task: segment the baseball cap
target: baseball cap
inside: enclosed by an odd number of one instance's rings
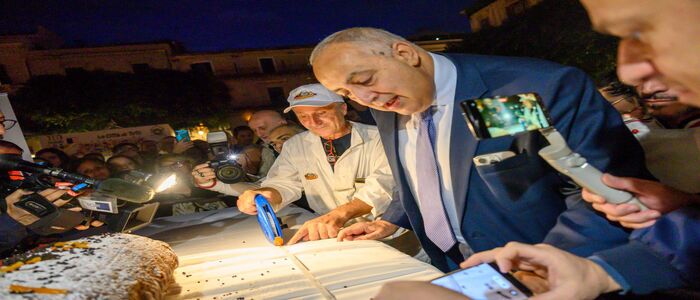
[[[321,107],[326,106],[332,103],[343,103],[344,101],[341,96],[332,92],[320,84],[309,84],[298,87],[290,92],[288,99],[290,106],[285,109],[283,113],[288,113],[293,107],[302,106],[306,106]]]

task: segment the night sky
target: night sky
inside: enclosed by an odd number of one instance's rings
[[[268,1],[259,0],[239,1],[199,1],[183,0],[173,1],[131,0],[53,1],[1,0],[0,5],[0,34],[33,32],[37,25],[41,25],[63,38],[68,46],[86,46],[171,40],[180,41],[189,51],[216,51],[231,49],[264,48],[314,44],[327,35],[340,29],[356,26],[370,26],[383,28],[406,37],[421,32],[463,33],[468,30],[468,20],[465,16],[459,15],[459,11],[472,4],[474,0],[454,0],[432,1],[408,0],[314,1],[308,0]]]

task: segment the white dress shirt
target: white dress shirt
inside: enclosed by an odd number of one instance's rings
[[[458,242],[463,245],[468,245],[461,232],[461,226],[455,204],[453,184],[451,176],[451,166],[449,157],[453,110],[455,109],[454,101],[457,78],[457,71],[455,66],[448,58],[430,53],[434,63],[434,81],[436,89],[432,109],[434,109],[433,119],[436,132],[435,151],[437,155],[436,159],[440,176],[442,199],[451,227]],[[416,188],[418,184],[416,170],[416,148],[417,130],[419,125],[421,111],[410,116],[400,115],[398,121],[398,144],[399,158],[409,183],[410,189],[416,199],[420,208],[420,203],[417,196]],[[459,247],[463,255],[468,255],[470,251],[466,251],[467,247]]]

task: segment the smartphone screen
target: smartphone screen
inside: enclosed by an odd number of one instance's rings
[[[180,130],[176,130],[176,138],[178,142],[183,141],[187,142],[191,140],[190,139],[189,133],[187,129],[178,129]]]
[[[485,139],[518,134],[524,132],[550,127],[551,123],[550,119],[546,111],[538,94],[534,93],[525,93],[510,96],[475,99],[466,100],[460,103],[465,118],[473,134],[479,139]]]
[[[482,264],[471,268],[458,270],[433,280],[431,283],[437,285],[453,290],[462,294],[473,300],[498,300],[502,299],[513,300],[527,299],[532,294],[528,289],[509,274],[503,274],[498,271],[497,267],[491,264]]]

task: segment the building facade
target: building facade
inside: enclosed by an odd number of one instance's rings
[[[27,35],[0,36],[0,82],[6,91],[16,90],[34,76],[47,75],[64,75],[73,72],[99,70],[136,73],[150,69],[161,69],[208,74],[224,82],[228,88],[232,100],[231,107],[242,111],[265,107],[285,107],[287,93],[300,85],[316,82],[308,62],[313,46],[288,47],[282,48],[227,51],[207,53],[190,53],[182,51],[176,42],[165,42],[61,49],[62,43],[58,37],[41,27],[36,33]],[[417,44],[429,51],[440,52],[446,50],[452,43],[461,43],[463,39],[435,39],[416,41]]]
[[[543,0],[481,0],[470,7],[460,12],[463,15],[467,16],[470,21],[471,32],[476,32],[484,28],[491,27],[497,27],[510,17],[518,15],[522,13],[529,8],[543,1]]]

